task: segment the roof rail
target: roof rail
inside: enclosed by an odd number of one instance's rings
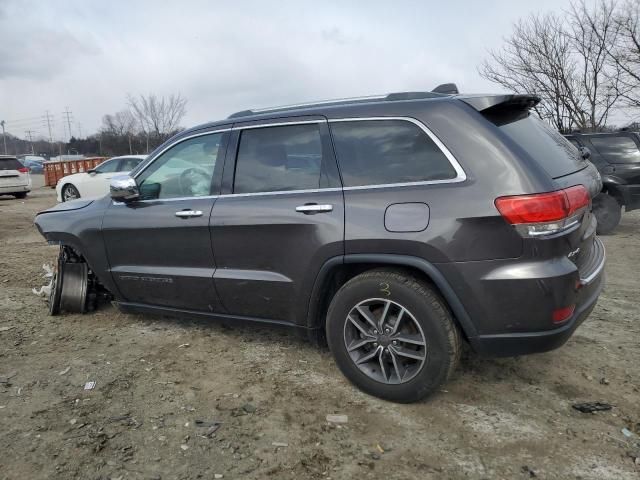
[[[451,85],[455,89],[455,93],[458,93],[455,84],[444,84],[439,86],[432,92],[397,92],[384,95],[378,95],[336,99],[312,102],[281,106],[268,108],[244,110],[231,114],[228,118],[230,119],[263,113],[271,113],[280,111],[291,110],[309,107],[322,106],[335,106],[347,104],[353,104],[368,103],[380,101],[396,101],[435,98],[442,97],[452,93]],[[446,87],[447,92],[441,91],[436,91],[442,87]]]

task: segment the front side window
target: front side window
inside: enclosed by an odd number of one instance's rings
[[[595,146],[599,153],[610,163],[640,163],[640,151],[632,138],[626,136],[612,137],[614,136],[600,137],[594,136],[590,138],[591,143]]]
[[[331,123],[331,131],[345,188],[346,187],[430,181],[453,179],[458,175],[443,152],[425,132],[413,123],[402,120],[359,120],[357,121],[341,121]]]
[[[118,171],[119,160],[109,160],[102,163],[95,168],[94,169],[95,172],[100,174],[105,173],[110,173]]]
[[[211,194],[213,180],[216,165],[221,164],[223,152],[222,144],[224,133],[217,133],[192,138],[179,143],[162,154],[136,178],[142,199],[159,199],[206,196]]]
[[[121,160],[121,164],[120,165],[119,170],[124,172],[128,172],[134,169],[142,160],[143,159],[133,158],[126,158]]]
[[[319,188],[323,153],[319,124],[300,124],[294,125],[245,129],[241,134],[236,163],[234,186],[234,193],[250,193],[315,189]]]

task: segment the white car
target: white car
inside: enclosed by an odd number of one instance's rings
[[[56,186],[57,198],[59,202],[63,202],[81,198],[96,198],[104,196],[109,192],[110,180],[114,175],[127,174],[146,158],[146,155],[128,155],[126,156],[114,157],[105,161],[93,169],[86,172],[78,173],[66,176],[60,179]]]
[[[25,198],[28,192],[31,190],[32,184],[29,168],[25,167],[15,156],[8,156],[2,155],[0,158],[0,195],[12,195],[18,198]]]

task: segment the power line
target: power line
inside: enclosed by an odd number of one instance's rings
[[[69,137],[70,138],[72,137],[71,128],[71,120],[72,112],[70,111],[68,105],[63,113],[66,117],[68,129]]]
[[[49,136],[49,144],[53,143],[52,133],[51,124],[53,117],[49,112],[47,109],[44,117],[46,120],[46,124],[48,128]]]
[[[34,148],[33,144],[32,133],[34,133],[34,131],[30,130],[26,130],[25,133],[28,138],[30,143],[31,149],[32,154],[34,154]]]

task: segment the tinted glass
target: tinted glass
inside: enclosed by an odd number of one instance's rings
[[[603,137],[594,136],[590,138],[591,143],[595,146],[599,153],[610,163],[636,163],[640,162],[640,151],[634,141],[629,137],[624,136],[616,137],[607,136]]]
[[[133,158],[126,158],[121,160],[121,164],[120,165],[119,170],[124,172],[124,171],[128,172],[134,169],[142,160],[143,159]]]
[[[515,121],[511,121],[498,125],[500,130],[504,133],[542,166],[545,171],[553,178],[557,178],[585,168],[586,164],[579,152],[564,136],[534,115],[528,115],[523,118],[518,116]]]
[[[242,131],[237,158],[234,185],[234,193],[247,193],[312,189],[319,189],[322,161],[322,147],[321,136],[318,124],[297,125],[249,129]]]
[[[568,139],[572,145],[573,144],[577,149],[581,148],[581,146],[577,140],[573,139]]]
[[[23,166],[17,159],[11,158],[0,158],[0,170],[19,170],[17,169],[23,168]]]
[[[345,187],[453,179],[456,177],[456,172],[446,156],[424,131],[412,123],[399,120],[380,120],[370,121],[359,121],[337,122],[330,124],[343,181]]]
[[[97,173],[110,173],[118,171],[119,160],[109,160],[102,163],[94,169]]]
[[[210,195],[216,166],[220,155],[224,153],[221,147],[224,132],[196,137],[179,143],[165,152],[152,163],[137,179],[143,199],[189,197]]]

